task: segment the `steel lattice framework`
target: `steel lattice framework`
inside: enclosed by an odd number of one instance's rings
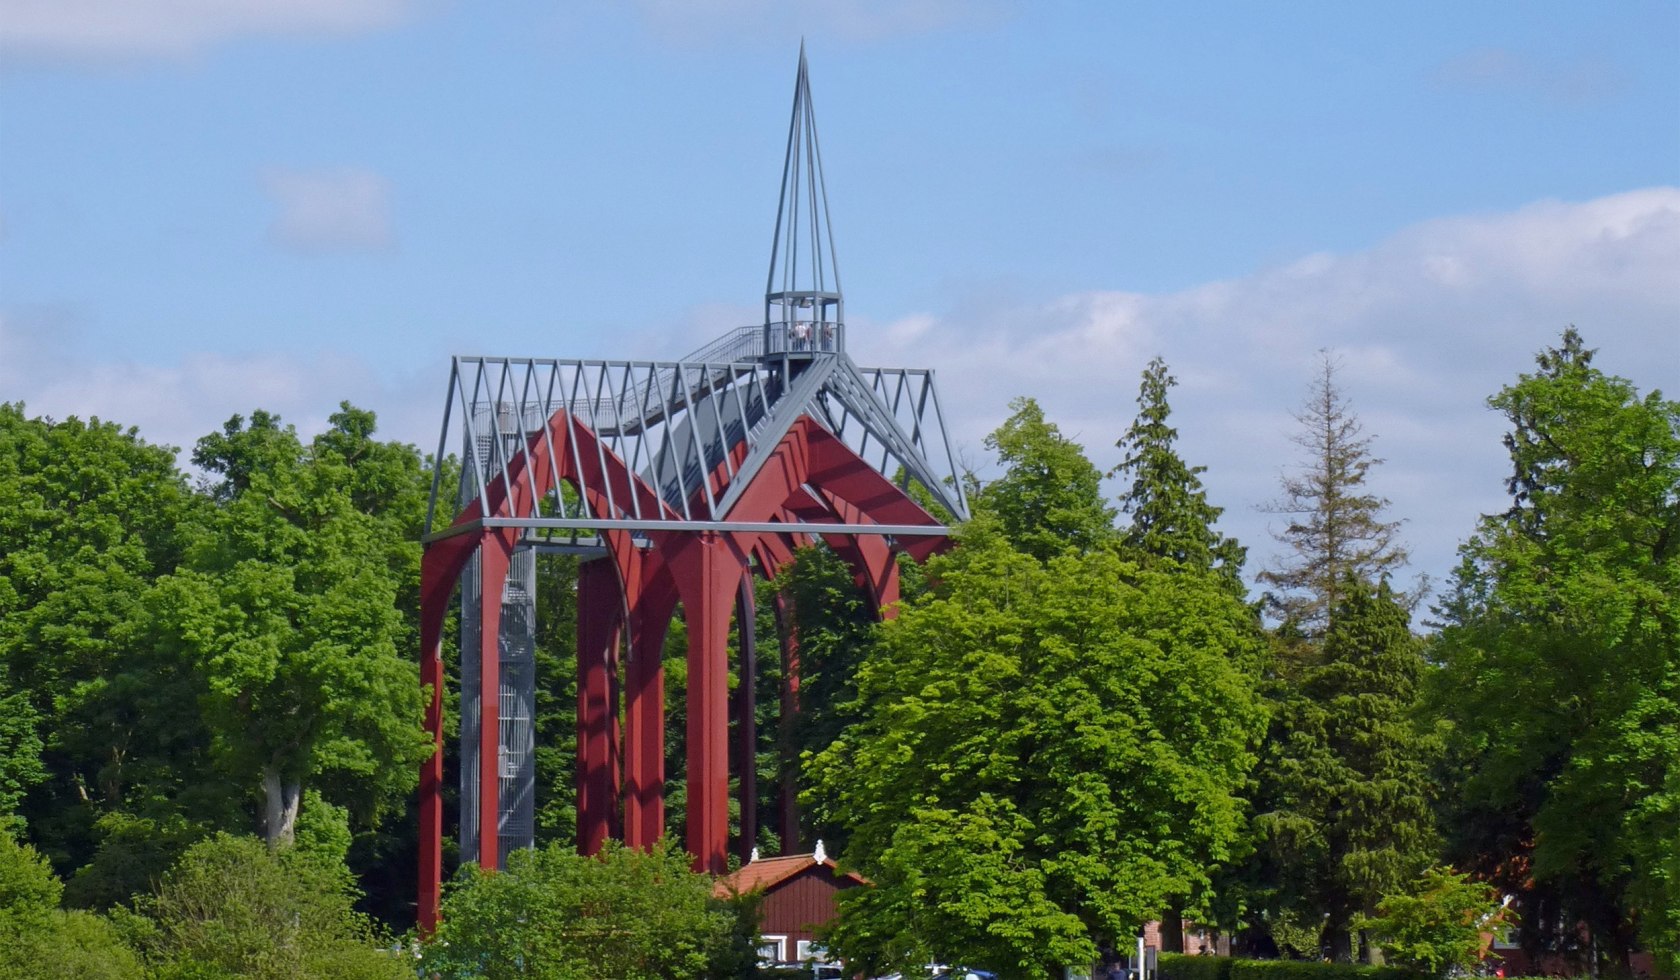
[[[437,452],[440,459],[460,440],[462,465],[452,503],[435,481],[423,541],[421,674],[430,696],[427,723],[438,749],[421,770],[420,919],[426,931],[437,923],[442,843],[442,630],[457,582],[462,593],[461,720],[461,857],[491,867],[532,841],[536,551],[578,553],[578,847],[590,853],[612,834],[635,846],[649,845],[662,833],[664,771],[662,645],[678,605],[688,625],[687,844],[699,867],[721,871],[728,843],[729,618],[752,622],[752,575],[775,576],[802,544],[822,540],[848,561],[876,607],[888,616],[897,597],[897,553],[920,559],[946,543],[949,519],[967,517],[967,505],[930,370],[858,367],[847,354],[843,306],[804,54],[801,50],[762,324],[739,328],[678,361],[640,361],[454,357]],[[798,666],[793,631],[782,629],[785,717],[796,708]],[[745,747],[755,744],[750,674],[733,708]],[[797,837],[797,816],[784,798],[781,830],[790,845]],[[741,669],[752,670],[752,630],[742,629]],[[757,834],[751,807],[743,807],[743,850]],[[755,799],[751,765],[740,772],[743,799]]]

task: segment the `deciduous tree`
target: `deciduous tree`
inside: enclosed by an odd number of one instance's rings
[[[1435,653],[1443,663],[1436,700],[1455,727],[1458,796],[1452,816],[1459,856],[1528,895],[1545,913],[1524,915],[1523,935],[1531,949],[1570,949],[1585,925],[1606,969],[1626,969],[1628,951],[1639,939],[1673,972],[1680,963],[1680,676],[1680,404],[1598,370],[1578,332],[1570,328],[1559,346],[1540,353],[1537,368],[1488,400],[1512,426],[1505,440],[1512,464],[1510,509],[1486,518],[1461,551],[1463,562],[1440,610],[1444,627]]]
[[[860,719],[808,766],[816,785],[807,802],[851,831],[844,859],[876,884],[847,893],[833,945],[866,972],[961,956],[965,962],[1029,976],[1095,958],[1098,942],[1126,936],[1157,912],[1166,895],[1191,893],[1242,832],[1242,804],[1232,795],[1253,762],[1251,748],[1263,716],[1253,688],[1258,647],[1251,613],[1212,575],[1145,568],[1122,560],[1111,547],[1063,551],[1046,562],[1017,550],[990,517],[966,525],[958,549],[929,563],[931,588],[880,629],[881,641],[858,675]]]
[[[1113,537],[1114,512],[1103,500],[1100,486],[1102,474],[1086,457],[1078,444],[1063,435],[1055,424],[1047,421],[1039,404],[1024,396],[1011,401],[1012,415],[986,439],[985,446],[996,453],[1006,473],[986,485],[975,495],[974,509],[995,515],[1001,527],[1023,552],[1045,561],[1069,548],[1084,552]]]
[[[194,459],[226,477],[214,490],[220,502],[178,573],[160,581],[146,601],[152,642],[179,655],[182,667],[204,677],[203,707],[217,758],[264,799],[263,831],[272,844],[289,843],[306,779],[328,788],[330,797],[374,814],[413,788],[416,764],[429,748],[420,727],[420,697],[408,652],[413,643],[398,604],[416,581],[404,574],[418,559],[404,554],[405,535],[376,511],[392,493],[384,466],[371,475],[357,471],[359,463],[389,455],[346,452],[371,433],[371,420],[348,407],[334,417],[335,428],[307,449],[271,416],[255,416],[247,428],[237,417],[202,445]],[[418,487],[418,457],[405,464],[411,484]]]

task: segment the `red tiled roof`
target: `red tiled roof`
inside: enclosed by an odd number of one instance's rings
[[[850,879],[858,884],[868,884],[867,880],[854,872],[840,872],[832,858],[817,862],[812,853],[760,859],[750,862],[732,873],[719,878],[714,885],[714,896],[723,897],[755,891],[769,891],[806,870],[820,864],[838,877]]]

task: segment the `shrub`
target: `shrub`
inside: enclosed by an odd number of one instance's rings
[[[140,962],[105,918],[83,912],[65,912],[57,908],[63,885],[52,872],[46,859],[31,847],[0,831],[0,980],[126,980],[141,974]]]
[[[446,976],[525,977],[546,980],[658,980],[733,975],[735,917],[725,903],[713,898],[711,877],[689,871],[689,857],[665,842],[646,853],[610,843],[599,857],[584,857],[557,842],[544,849],[514,852],[503,871],[495,874],[467,865],[452,884],[443,901],[441,925],[423,952],[423,968]]]
[[[1228,980],[1424,980],[1424,975],[1396,967],[1379,967],[1351,964],[1338,964],[1310,961],[1282,960],[1232,960]]]
[[[306,855],[294,860],[292,852],[273,853],[257,839],[220,834],[191,847],[165,876],[156,894],[139,905],[152,922],[144,937],[155,976],[181,979],[231,976],[255,978],[334,978],[338,980],[396,980],[413,977],[402,957],[379,948],[382,944],[370,921],[352,909],[352,896],[339,876]]]
[[[1490,886],[1440,867],[1427,871],[1414,886],[1411,893],[1386,896],[1378,906],[1378,917],[1358,921],[1357,928],[1368,929],[1392,960],[1436,976],[1445,976],[1450,970],[1471,970],[1487,952],[1484,934],[1498,930],[1514,919],[1514,914],[1500,903],[1497,892]]]
[[[1231,968],[1235,961],[1228,957],[1218,956],[1196,956],[1161,952],[1159,956],[1159,980],[1230,980]]]

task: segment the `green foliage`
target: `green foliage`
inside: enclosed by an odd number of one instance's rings
[[[1435,976],[1445,976],[1454,971],[1469,971],[1485,957],[1488,934],[1498,934],[1515,916],[1502,904],[1494,888],[1444,868],[1431,868],[1404,893],[1387,896],[1378,905],[1377,916],[1360,920],[1358,925],[1383,947],[1385,955],[1400,965]]]
[[[1408,970],[1394,967],[1382,967],[1293,960],[1251,960],[1237,959],[1232,961],[1228,980],[1423,980],[1423,976]]]
[[[100,817],[96,825],[101,840],[92,860],[77,870],[66,884],[65,904],[86,909],[104,910],[128,901],[135,895],[149,893],[168,868],[193,844],[209,834],[206,827],[169,811],[158,817],[141,817],[121,811],[113,811]]]
[[[1119,500],[1130,520],[1121,537],[1125,545],[1137,554],[1221,574],[1238,596],[1247,594],[1240,577],[1247,549],[1213,529],[1223,510],[1208,502],[1199,476],[1207,467],[1188,465],[1173,447],[1179,432],[1167,423],[1170,416],[1169,389],[1177,384],[1163,359],[1155,357],[1143,371],[1138,398],[1139,413],[1130,427],[1116,444],[1126,455],[1109,476],[1131,477],[1129,486]]]
[[[155,895],[139,905],[150,922],[135,930],[144,943],[147,962],[159,977],[333,978],[339,980],[412,977],[412,968],[402,955],[380,948],[384,944],[369,922],[351,909],[352,899],[341,877],[306,859],[294,859],[295,852],[275,854],[256,839],[219,834],[190,848],[179,863],[164,877]]]
[[[1107,549],[1059,554],[1047,563],[1013,549],[995,523],[983,516],[964,528],[959,548],[930,562],[930,592],[904,605],[859,673],[859,721],[807,766],[816,786],[806,802],[852,833],[844,859],[876,884],[845,893],[833,947],[866,972],[953,958],[1014,973],[1094,959],[1096,940],[1129,934],[1156,911],[1165,895],[1191,893],[1242,832],[1242,803],[1232,795],[1254,761],[1249,748],[1263,718],[1253,690],[1258,658],[1256,624],[1246,608],[1212,575],[1139,568]]]
[[[182,570],[159,581],[145,601],[150,640],[206,682],[201,704],[213,736],[212,751],[226,772],[243,776],[252,791],[265,788],[271,821],[299,797],[301,781],[312,777],[333,796],[375,816],[413,788],[417,764],[430,747],[420,728],[421,703],[407,652],[412,637],[397,603],[417,579],[406,577],[417,551],[391,523],[357,505],[384,503],[389,451],[351,452],[372,423],[347,407],[307,452],[290,428],[259,412],[246,429],[235,416],[221,436],[206,437],[194,459],[227,476],[214,490],[221,503],[189,550]],[[265,830],[272,840],[284,840],[291,830],[284,822]],[[362,461],[382,463],[371,476],[356,469]],[[418,484],[417,460],[408,474]]]
[[[107,422],[27,418],[21,405],[0,404],[0,816],[23,815],[33,824],[33,835],[66,867],[82,863],[92,848],[92,826],[101,811],[135,797],[174,794],[196,774],[180,733],[172,704],[192,707],[193,697],[178,673],[137,674],[124,633],[151,578],[175,566],[199,508],[166,447],[148,445],[133,431]]]
[[[1225,956],[1195,956],[1162,952],[1158,958],[1159,980],[1229,980],[1232,965],[1236,960]]]
[[[1454,856],[1516,891],[1525,866],[1532,871],[1534,893],[1554,914],[1524,917],[1523,939],[1529,950],[1567,949],[1584,922],[1605,969],[1622,969],[1628,949],[1641,940],[1670,974],[1680,969],[1680,735],[1680,446],[1680,404],[1593,368],[1591,351],[1571,327],[1559,347],[1540,353],[1536,373],[1523,375],[1488,401],[1508,419],[1512,507],[1486,519],[1461,550],[1463,562],[1439,611],[1444,625],[1435,652],[1443,664],[1434,700],[1454,726]]]
[[[54,874],[48,861],[33,847],[19,842],[9,833],[0,830],[0,911],[25,914],[42,913],[57,908],[63,891],[63,885]]]
[[[326,876],[348,876],[347,860],[352,841],[348,809],[326,801],[317,790],[304,791],[297,823],[293,847],[287,858],[294,863],[307,863]]]
[[[733,935],[736,918],[724,903],[712,897],[712,879],[688,870],[689,857],[673,846],[663,842],[647,853],[610,844],[599,857],[583,857],[561,844],[511,854],[504,872],[490,873],[468,865],[446,891],[441,926],[423,950],[423,968],[449,976],[524,977],[566,980],[684,978],[731,975],[737,956]]]
[[[1357,916],[1373,914],[1383,896],[1397,892],[1430,864],[1437,849],[1427,772],[1433,745],[1416,721],[1418,682],[1423,665],[1419,643],[1409,630],[1409,616],[1385,582],[1372,589],[1349,576],[1343,583],[1318,662],[1307,668],[1279,702],[1262,777],[1258,825],[1264,834],[1270,876],[1279,890],[1277,905],[1326,922],[1326,936],[1340,959],[1351,957],[1350,930]]]
[[[1086,551],[1113,537],[1114,511],[1103,503],[1100,471],[1087,459],[1078,444],[1062,435],[1056,425],[1047,421],[1035,399],[1021,397],[1010,402],[1012,415],[984,441],[987,448],[996,452],[1006,474],[982,488],[973,500],[973,511],[992,515],[1019,549],[1043,561],[1070,549]]]
[[[0,949],[5,955],[0,958],[0,980],[132,980],[145,974],[140,959],[125,943],[113,925],[104,917],[83,911],[53,911],[38,918],[26,918],[0,911]]]
[[[62,887],[45,858],[33,848],[19,843],[8,834],[0,831],[0,954],[0,980],[106,980],[125,980],[140,975],[140,963],[105,919],[83,912],[63,912],[57,907]]]
[[[1322,354],[1319,374],[1310,385],[1307,401],[1296,416],[1302,430],[1292,439],[1306,454],[1301,472],[1282,477],[1283,496],[1264,509],[1289,517],[1289,524],[1273,535],[1294,554],[1259,573],[1258,580],[1274,589],[1266,598],[1290,630],[1315,638],[1324,632],[1341,599],[1341,587],[1347,580],[1374,583],[1405,563],[1408,556],[1397,540],[1399,522],[1382,519],[1388,501],[1365,490],[1371,468],[1383,461],[1371,455],[1371,442],[1335,380],[1336,362],[1326,353]]]

